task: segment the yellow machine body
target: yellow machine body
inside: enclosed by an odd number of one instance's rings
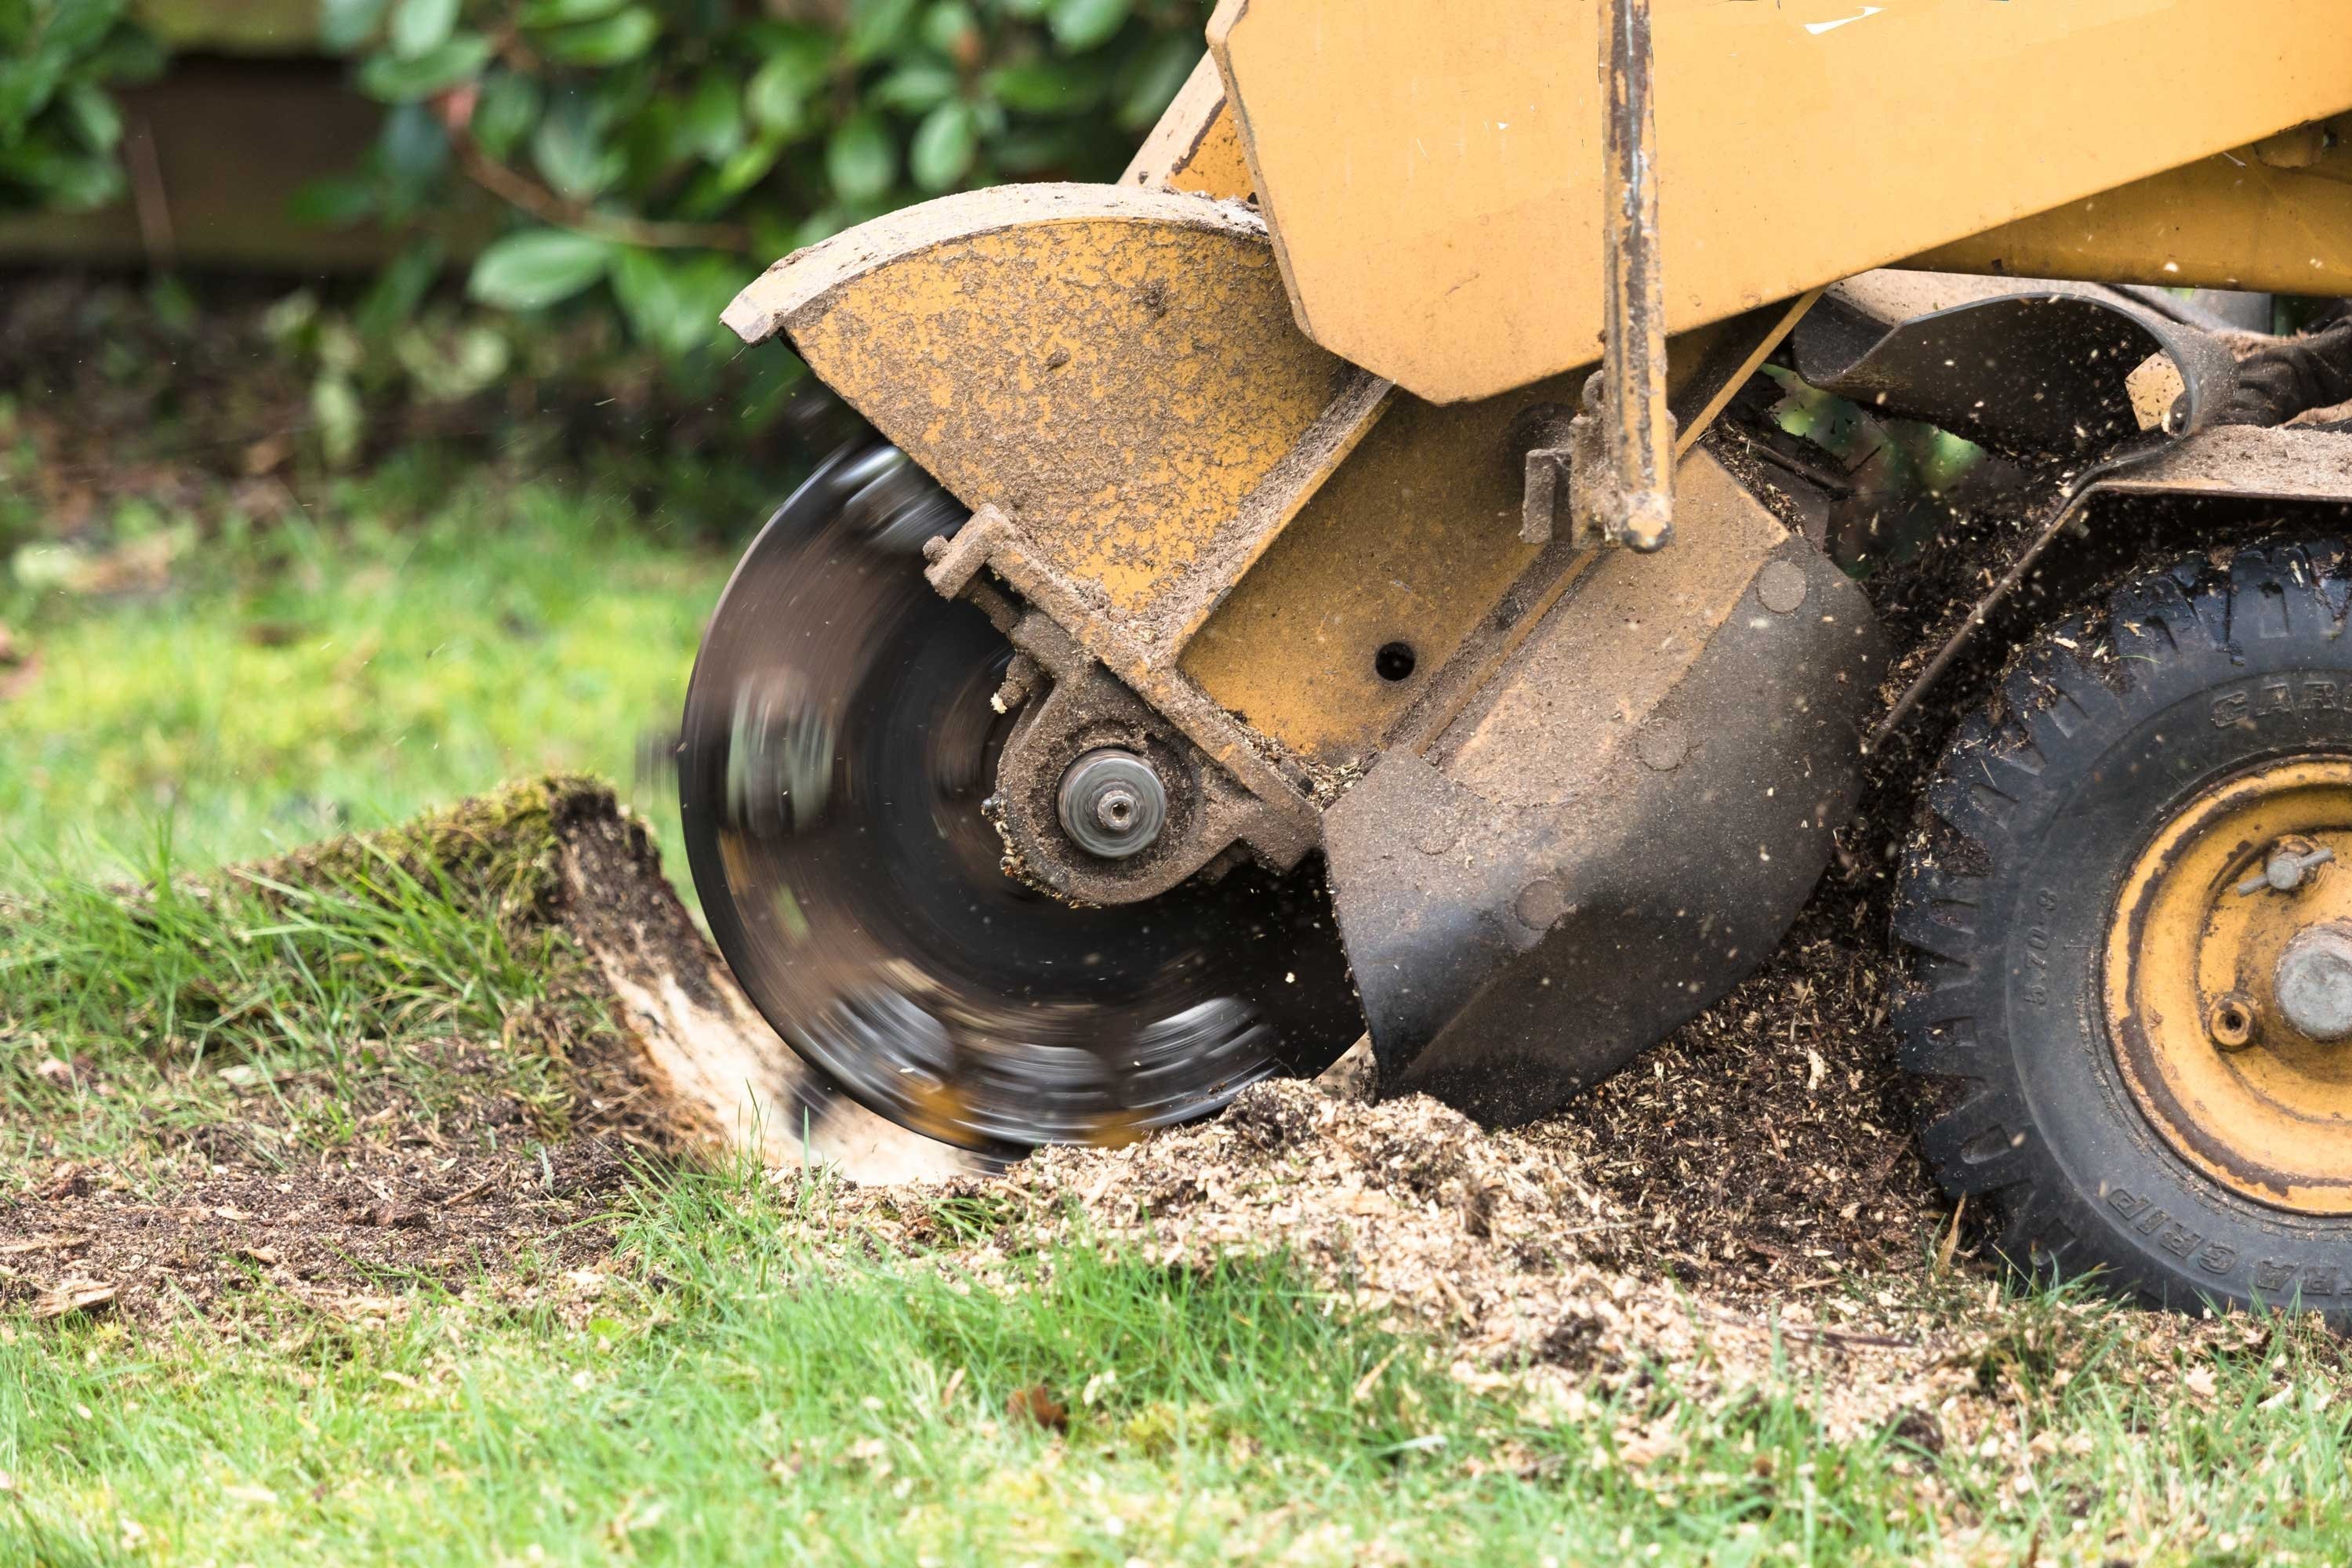
[[[1990,439],[1976,412],[2010,398],[2082,450],[2206,425],[2231,361],[2218,342],[2066,283],[1986,289],[1963,310],[1885,311],[1882,268],[2352,295],[2352,158],[2329,121],[2352,114],[2352,32],[2331,0],[1653,0],[1654,143],[1605,115],[1598,4],[1549,0],[1224,0],[1202,61],[1117,185],[1024,185],[953,195],[875,220],[777,262],[726,314],[746,342],[785,336],[815,374],[972,514],[925,547],[931,586],[984,608],[1016,650],[998,711],[1031,704],[1005,754],[1035,786],[1137,698],[1162,754],[1199,758],[1198,795],[1148,858],[1081,865],[1038,805],[999,817],[1010,867],[1079,903],[1139,902],[1248,858],[1278,871],[1321,853],[1385,1084],[1425,1087],[1497,1121],[1539,1113],[1705,1006],[1771,948],[1812,886],[1853,795],[1887,653],[1870,606],[1771,484],[1709,428],[1782,345],[1815,384],[1919,395],[1887,409]],[[1647,179],[1662,210],[1634,237],[1662,259],[1664,353],[1643,374],[1652,456],[1675,468],[1679,540],[1654,556],[1594,549],[1535,499],[1544,463],[1565,470],[1613,283],[1603,205]]]
[[[2158,193],[2180,231],[2171,238],[2126,220],[2135,280],[2323,292],[2352,286],[2352,188],[2326,178],[2273,179],[2249,146],[2284,129],[2352,110],[2352,30],[2335,0],[1654,0],[1657,142],[1669,331],[1683,331],[2210,158],[2226,161],[2178,191],[2214,198],[2183,206]],[[1209,34],[1302,328],[1321,345],[1434,402],[1488,396],[1598,358],[1601,326],[1602,115],[1595,4],[1496,0],[1469,10],[1423,0],[1224,0]],[[2300,221],[2223,225],[2275,198],[2292,184]],[[2078,239],[2084,271],[2107,279],[2117,268]],[[2057,261],[2067,256],[2064,226],[2032,253]]]

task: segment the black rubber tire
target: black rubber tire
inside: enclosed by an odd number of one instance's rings
[[[2081,616],[2050,631],[2014,663],[1992,712],[1964,721],[1927,791],[1921,826],[1906,848],[1894,931],[1919,954],[1914,983],[1896,1014],[1906,1069],[1939,1082],[1923,1152],[1948,1194],[1990,1199],[2000,1221],[1996,1246],[2015,1267],[2062,1278],[2097,1272],[2106,1285],[2179,1310],[2220,1303],[2300,1305],[2352,1325],[2352,1218],[2296,1215],[2236,1194],[2179,1157],[2147,1121],[2125,1087],[2101,1013],[2102,950],[2122,879],[2150,837],[2180,805],[2220,780],[2270,758],[2352,752],[2352,640],[2344,637],[2352,583],[2343,545],[2331,542],[2246,547],[2221,565],[2200,558],[2137,579],[2112,595],[2104,625]]]

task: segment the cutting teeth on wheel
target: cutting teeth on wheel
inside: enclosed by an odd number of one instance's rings
[[[1013,718],[993,708],[1013,649],[979,610],[936,596],[919,570],[922,542],[961,523],[962,509],[897,449],[877,442],[836,455],[774,515],[736,570],[707,634],[687,700],[679,783],[690,865],[713,933],[745,990],[792,1047],[858,1101],[915,1130],[969,1147],[1013,1148],[1054,1142],[1114,1142],[1215,1110],[1249,1083],[1275,1072],[1319,1070],[1361,1027],[1317,864],[1281,878],[1251,867],[1137,904],[1076,909],[1016,881],[1003,870],[1003,845],[984,810]]]

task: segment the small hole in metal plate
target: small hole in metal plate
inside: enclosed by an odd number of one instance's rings
[[[1391,641],[1379,648],[1374,657],[1374,671],[1382,679],[1392,683],[1403,681],[1412,676],[1417,665],[1417,656],[1411,645],[1402,641]]]

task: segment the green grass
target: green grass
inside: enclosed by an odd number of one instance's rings
[[[2129,1345],[2133,1319],[2036,1300],[2014,1307],[2015,1339],[2045,1353],[1987,1366],[2019,1382],[2007,1429],[2032,1444],[2030,1490],[2016,1451],[1926,1450],[1888,1431],[1833,1442],[1808,1412],[1820,1391],[1797,1377],[1737,1395],[1693,1398],[1664,1367],[1547,1420],[1503,1394],[1468,1392],[1426,1351],[1316,1295],[1277,1258],[1186,1274],[1081,1247],[1014,1266],[1002,1290],[804,1239],[824,1218],[825,1195],[715,1180],[686,1180],[646,1199],[625,1266],[593,1309],[481,1319],[432,1302],[394,1327],[357,1330],[297,1314],[239,1335],[156,1340],[107,1326],[0,1334],[0,1563],[968,1563],[1456,1562],[1866,1563],[2054,1561],[2207,1564],[2337,1561],[2352,1529],[2334,1351],[2292,1334],[2211,1363],[2212,1394],[2127,1383],[2101,1367]],[[1066,1434],[1007,1410],[1008,1398],[1040,1386],[1068,1410]],[[2069,1376],[2030,1370],[2056,1347]]]
[[[345,840],[292,861],[192,880],[166,860],[144,868],[147,890],[132,898],[73,878],[53,878],[36,898],[0,910],[0,1186],[55,1158],[134,1160],[181,1131],[226,1119],[259,1098],[273,1132],[292,1146],[328,1146],[348,1140],[362,1103],[396,1096],[408,1123],[430,1125],[442,1107],[483,1087],[446,1070],[448,1047],[503,1039],[516,1023],[540,1019],[541,1037],[498,1058],[501,1085],[554,1126],[564,1098],[552,1042],[600,1026],[599,1005],[570,984],[577,961],[562,934],[531,916],[552,865],[547,784],[525,784],[493,793],[467,808],[365,839]]]
[[[58,870],[106,876],[145,866],[166,834],[178,864],[198,866],[271,853],[344,828],[371,829],[519,774],[581,769],[628,782],[641,736],[675,724],[696,642],[732,559],[640,517],[617,495],[564,477],[520,482],[418,460],[365,479],[333,482],[309,512],[248,527],[234,515],[196,542],[189,521],[135,505],[115,521],[110,547],[173,557],[161,592],[80,593],[51,584],[73,562],[28,554],[0,590],[0,620],[38,661],[38,670],[0,710],[0,882]],[[676,867],[675,805],[666,787],[648,787],[641,797]]]

